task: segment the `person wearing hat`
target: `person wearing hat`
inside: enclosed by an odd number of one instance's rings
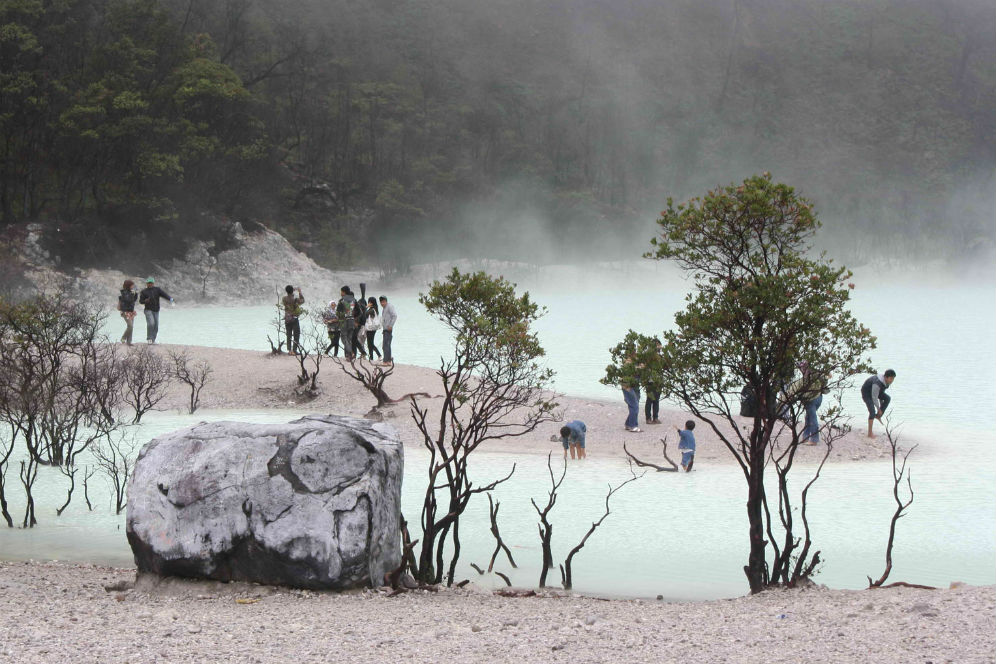
[[[151,344],[155,344],[158,331],[160,306],[160,298],[168,299],[172,303],[174,302],[173,298],[162,289],[156,286],[154,278],[150,276],[146,281],[146,288],[141,291],[139,298],[139,303],[144,305],[144,310],[147,326],[147,342]]]

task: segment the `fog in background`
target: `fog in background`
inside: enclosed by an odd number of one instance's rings
[[[795,187],[813,202],[825,226],[818,243],[852,265],[935,260],[957,270],[970,263],[993,264],[996,245],[996,2],[977,0],[138,0],[69,0],[39,10],[17,3],[0,6],[0,26],[20,36],[1,51],[0,124],[0,229],[40,222],[48,231],[48,248],[70,265],[135,267],[185,253],[192,241],[225,238],[231,221],[274,227],[326,267],[376,267],[402,275],[414,264],[463,258],[582,264],[640,257],[668,197],[681,201],[764,171]]]

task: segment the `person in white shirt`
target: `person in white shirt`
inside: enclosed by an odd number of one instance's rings
[[[389,303],[386,296],[380,296],[380,303],[382,311],[380,322],[383,331],[382,335],[383,339],[382,343],[383,349],[383,364],[394,364],[392,352],[393,329],[398,317],[394,306]]]
[[[375,338],[376,332],[381,326],[381,320],[377,305],[377,300],[373,297],[368,298],[366,317],[364,325],[368,350],[368,358],[372,361],[375,352],[380,359],[382,357],[380,352],[375,345]]]

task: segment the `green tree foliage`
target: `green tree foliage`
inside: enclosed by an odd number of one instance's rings
[[[514,285],[501,277],[493,277],[483,272],[465,274],[455,269],[445,280],[433,282],[428,291],[420,295],[420,303],[454,335],[453,357],[443,359],[437,373],[442,382],[442,398],[435,424],[428,410],[412,399],[412,414],[429,454],[427,482],[421,516],[422,535],[417,567],[413,572],[424,583],[440,583],[446,574],[447,583],[452,584],[460,552],[459,521],[472,496],[489,491],[512,475],[480,486],[470,480],[469,458],[480,445],[530,433],[543,423],[554,420],[556,405],[548,393],[554,373],[538,364],[544,353],[532,325],[544,312],[527,294],[516,295]],[[448,540],[452,550],[447,568],[445,548]]]
[[[605,385],[618,386],[630,386],[659,387],[661,379],[664,368],[664,361],[661,352],[662,345],[658,338],[645,335],[629,330],[623,340],[610,350],[611,364],[606,367],[606,373],[600,382]]]
[[[161,238],[191,197],[201,205],[237,196],[244,184],[237,181],[240,169],[268,155],[260,122],[252,116],[251,98],[235,71],[217,60],[210,37],[186,35],[160,5],[152,0],[66,0],[56,3],[0,2],[0,156],[4,165],[0,178],[0,220],[5,224],[54,216],[64,223],[96,216],[99,220],[80,229],[80,233],[141,234],[143,221],[161,224],[156,238]]]
[[[791,520],[783,521],[785,545],[779,548],[772,534],[772,519],[765,493],[764,472],[785,419],[790,430],[777,443],[793,454],[800,441],[798,416],[804,402],[822,389],[835,390],[845,387],[854,374],[872,371],[865,354],[876,344],[869,330],[857,322],[847,308],[850,272],[822,256],[812,257],[807,253],[819,223],[810,203],[766,173],[677,205],[670,199],[659,220],[659,236],[654,239],[651,258],[673,260],[695,279],[696,290],[688,296],[686,308],[675,316],[675,329],[663,333],[662,388],[716,433],[739,463],[748,485],[747,507],[751,549],[746,571],[752,593],[775,583],[793,583],[814,570],[803,561],[790,565],[797,540],[792,532]],[[741,428],[736,397],[745,385],[757,396],[758,406],[748,432]],[[805,389],[785,392],[797,365],[808,366]],[[792,461],[778,467],[784,496],[780,490],[779,507],[787,500],[787,470]],[[776,555],[771,567],[765,557],[769,542]]]
[[[953,1],[683,0],[661,3],[624,0],[357,2],[350,0],[0,0],[0,224],[24,221],[84,222],[63,249],[102,243],[120,247],[122,235],[154,234],[156,251],[182,247],[183,238],[208,233],[202,212],[267,222],[330,262],[379,253],[437,257],[447,249],[518,259],[547,257],[550,243],[521,240],[542,219],[542,240],[582,238],[606,255],[620,255],[665,192],[694,192],[762,165],[793,173],[793,184],[819,197],[822,212],[834,227],[824,240],[866,260],[872,250],[855,228],[873,227],[899,250],[961,251],[991,245],[991,184],[996,163],[996,44],[992,3]],[[332,194],[319,206],[303,204],[298,192],[319,182]],[[518,241],[496,243],[495,228]]]

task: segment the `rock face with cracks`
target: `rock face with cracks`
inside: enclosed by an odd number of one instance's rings
[[[139,455],[128,491],[127,534],[139,573],[254,582],[314,589],[343,589],[380,584],[384,573],[400,564],[399,518],[403,462],[403,448],[393,427],[360,419],[331,416],[310,416],[285,424],[271,425],[230,422],[205,423],[161,436],[146,444]]]

